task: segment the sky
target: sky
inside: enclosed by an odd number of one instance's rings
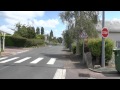
[[[15,32],[12,30],[10,30],[15,28],[15,24],[19,22],[22,24],[31,25],[35,27],[35,28],[38,27],[44,27],[45,34],[49,34],[51,30],[52,30],[55,37],[59,37],[63,36],[61,35],[64,29],[65,31],[66,27],[65,24],[63,24],[59,16],[59,13],[62,11],[0,11],[0,30],[5,31],[5,32],[13,34]],[[120,23],[120,11],[105,11],[105,20],[110,21],[112,23],[116,22]],[[100,13],[99,18],[100,20],[102,15]]]

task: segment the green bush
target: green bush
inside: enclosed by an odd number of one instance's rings
[[[6,36],[5,39],[5,46],[14,46],[14,43],[12,39],[12,36]]]
[[[13,36],[12,39],[13,42],[15,47],[24,47],[27,40],[26,38]]]
[[[100,57],[101,53],[101,48],[102,42],[101,44],[101,39],[97,38],[98,39],[89,39],[88,42],[88,47],[91,52],[93,56]]]
[[[22,37],[12,36],[6,36],[5,45],[8,46],[22,47],[28,47],[35,46],[39,46],[44,45],[44,41],[39,39],[27,39]]]
[[[74,43],[72,43],[72,50],[73,54],[76,54],[76,44]]]
[[[80,39],[79,43],[80,55],[83,55],[83,41],[81,40]]]
[[[43,35],[36,35],[36,39],[40,39],[45,40],[45,36]]]
[[[44,41],[43,40],[35,39],[27,39],[26,44],[25,42],[25,47],[38,46],[44,45]]]
[[[94,56],[100,59],[101,57],[102,52],[101,54],[102,50],[102,39],[98,38],[94,39],[89,39],[88,42],[88,47],[93,56]],[[111,61],[112,55],[113,50],[112,52],[114,44],[112,40],[107,38],[106,40],[105,38],[105,63],[107,63],[109,62],[110,59]]]
[[[105,55],[106,63],[110,62],[108,61],[111,60],[113,51],[114,43],[111,39],[107,38],[106,40],[105,38]]]

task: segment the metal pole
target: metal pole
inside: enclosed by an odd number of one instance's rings
[[[83,39],[83,64],[84,62],[84,37]]]
[[[1,35],[0,37],[0,58],[1,56]]]
[[[105,38],[102,37],[102,57],[101,64],[102,62],[102,67],[105,67]],[[103,11],[102,14],[102,29],[104,27],[105,23],[105,11]]]

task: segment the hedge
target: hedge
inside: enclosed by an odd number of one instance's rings
[[[25,45],[25,47],[38,46],[44,45],[44,41],[43,40],[35,39],[27,39]]]
[[[94,39],[89,39],[88,42],[88,47],[92,55],[95,56],[95,57],[100,59],[101,61],[102,47],[102,39],[101,38],[98,38]],[[111,39],[107,38],[106,40],[105,38],[105,62],[106,64],[111,60],[112,56],[113,49],[114,45],[114,43]]]
[[[85,52],[89,52],[90,51],[93,57],[94,59],[94,57],[99,59],[100,60],[101,60],[102,48],[102,39],[100,38],[94,38],[90,39],[86,40],[88,39],[85,40],[85,45],[84,50]],[[112,56],[113,48],[114,47],[114,43],[111,39],[107,38],[106,40],[105,38],[105,63],[107,63],[111,60]],[[80,49],[80,53],[82,56],[83,50],[83,44],[82,39],[79,44]],[[74,55],[76,52],[76,43],[74,43],[76,42],[72,43],[72,51]]]
[[[27,39],[22,37],[10,36],[6,36],[5,45],[5,46],[9,46],[22,47],[26,47],[37,46],[44,45],[44,41],[39,39]]]

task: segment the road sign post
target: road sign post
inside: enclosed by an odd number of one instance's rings
[[[102,67],[105,67],[105,37],[107,37],[109,35],[105,32],[102,32],[102,36],[103,34],[102,39],[102,51],[101,64]],[[102,17],[102,28],[104,28],[105,22],[105,11],[103,11],[102,14],[103,14]],[[102,31],[104,31],[103,29]],[[104,35],[105,33],[105,36]]]
[[[84,58],[84,39],[88,37],[87,33],[84,31],[81,33],[81,37],[83,40],[83,63],[85,63]]]

